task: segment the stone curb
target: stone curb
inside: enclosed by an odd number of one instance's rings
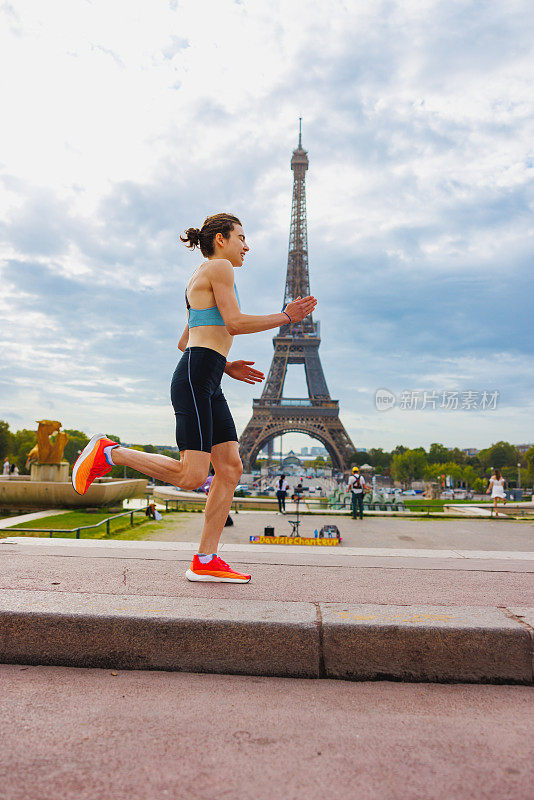
[[[160,670],[293,677],[481,683],[533,683],[534,615],[532,608],[512,608],[364,605],[295,602],[218,600],[17,590],[0,591],[0,663],[129,669]]]
[[[533,683],[532,656],[534,640],[529,624],[517,619],[520,609],[515,609],[515,615],[507,609],[476,607],[393,606],[373,605],[348,606],[324,602],[321,606],[325,671],[328,676],[354,680],[388,678],[407,681],[525,683]]]
[[[4,590],[0,592],[0,662],[85,667],[104,667],[126,669],[149,669],[275,676],[319,677],[319,635],[314,604],[306,603],[221,600],[35,591]]]

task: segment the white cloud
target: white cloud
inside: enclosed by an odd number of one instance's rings
[[[0,88],[4,124],[0,130],[0,199],[3,266],[0,302],[4,348],[0,381],[12,387],[0,415],[29,426],[49,402],[72,427],[105,428],[134,441],[172,440],[172,417],[166,404],[177,339],[184,322],[182,288],[196,258],[177,246],[177,233],[220,206],[243,216],[253,250],[238,283],[245,308],[264,314],[280,306],[284,281],[291,195],[290,153],[295,144],[298,115],[304,116],[304,144],[309,148],[308,221],[312,291],[319,296],[323,338],[321,353],[331,394],[341,401],[342,417],[357,443],[366,446],[441,440],[481,446],[491,438],[528,439],[527,387],[533,376],[527,298],[531,283],[533,138],[531,24],[527,2],[473,2],[316,0],[303,7],[297,0],[151,2],[56,0],[44,5],[34,0],[20,0],[1,9],[0,70],[9,77]],[[377,416],[371,405],[375,387],[410,388],[401,383],[449,380],[475,380],[502,389],[503,404],[493,418]],[[266,371],[272,355],[271,333],[235,342],[239,356],[252,354]],[[227,384],[226,390],[240,428],[246,424],[256,390]],[[32,388],[37,379],[48,383],[37,395]]]

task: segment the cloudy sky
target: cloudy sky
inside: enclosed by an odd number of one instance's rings
[[[242,218],[251,249],[237,280],[243,308],[248,313],[273,313],[281,308],[286,270],[292,182],[289,161],[298,136],[298,117],[303,116],[303,141],[310,158],[307,185],[310,279],[323,335],[320,353],[331,396],[340,400],[341,418],[357,447],[447,444],[482,447],[498,440],[534,442],[533,271],[533,18],[528,0],[383,0],[169,0],[19,0],[0,4],[0,125],[0,417],[17,430],[45,417],[59,419],[65,427],[119,434],[124,441],[173,443],[174,420],[169,401],[169,381],[177,359],[177,341],[185,323],[184,286],[200,259],[177,242],[178,234],[211,213],[227,209]],[[235,339],[233,357],[253,359],[266,373],[272,357],[272,331]],[[241,432],[259,389],[224,378],[224,388]],[[296,366],[287,377],[286,397],[303,393],[303,374]],[[383,412],[374,405],[377,388],[394,394],[396,406]],[[456,393],[458,408],[443,408],[443,392]],[[498,394],[496,407],[483,408],[483,392]],[[424,392],[435,400],[422,409]],[[313,444],[301,436],[295,444]]]

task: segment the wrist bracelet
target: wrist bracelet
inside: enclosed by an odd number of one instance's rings
[[[292,321],[289,315],[286,311],[283,310],[282,313],[286,315],[290,322],[291,324],[292,322]]]

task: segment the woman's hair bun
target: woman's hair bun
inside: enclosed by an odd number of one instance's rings
[[[200,229],[191,227],[185,231],[185,236],[180,236],[180,240],[188,247],[192,249],[196,247],[200,246]]]
[[[214,255],[214,239],[217,234],[221,233],[225,239],[229,239],[232,230],[235,224],[241,225],[240,221],[236,216],[222,212],[206,218],[201,229],[197,228],[190,228],[186,230],[184,236],[180,236],[180,240],[190,249],[200,248],[202,255],[207,258]]]

